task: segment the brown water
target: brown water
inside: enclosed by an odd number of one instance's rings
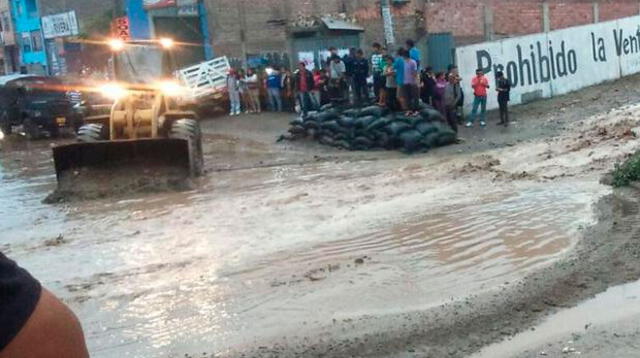
[[[444,187],[414,171],[399,172],[402,160],[379,162],[322,162],[305,165],[285,165],[213,173],[201,180],[195,190],[178,193],[163,193],[52,206],[39,203],[55,185],[47,142],[5,144],[0,156],[0,248],[19,261],[72,306],[82,320],[93,357],[141,357],[212,353],[258,344],[276,336],[303,337],[315,327],[331,325],[332,320],[422,309],[521,277],[528,270],[552,261],[575,243],[578,228],[591,217],[591,202],[600,187],[584,183],[547,184],[530,182],[495,185],[486,182],[470,183],[460,180]],[[48,247],[44,241],[64,234],[64,243]]]

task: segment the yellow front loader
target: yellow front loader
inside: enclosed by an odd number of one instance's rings
[[[195,112],[181,109],[178,102],[183,91],[180,85],[169,77],[151,74],[147,70],[158,65],[167,68],[166,61],[172,58],[168,39],[155,42],[136,44],[115,42],[110,45],[114,51],[113,62],[116,81],[106,83],[94,89],[114,100],[109,115],[89,117],[78,131],[78,143],[53,147],[53,153],[59,188],[63,179],[73,179],[79,185],[83,179],[80,175],[91,168],[94,178],[96,172],[106,174],[114,172],[155,176],[164,169],[182,173],[186,176],[200,176],[203,171],[203,157],[200,126]],[[152,58],[152,51],[159,51],[159,63],[136,70],[132,60],[133,52],[144,55],[146,59]],[[107,180],[99,185],[109,185]]]

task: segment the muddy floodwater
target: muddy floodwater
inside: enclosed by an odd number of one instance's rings
[[[191,191],[137,195],[58,205],[44,205],[41,200],[56,187],[48,142],[4,141],[0,163],[1,250],[17,260],[70,305],[82,320],[93,357],[177,357],[186,354],[221,354],[256,346],[277,338],[313,339],[313,333],[338,321],[424,309],[514,280],[562,255],[576,243],[580,229],[591,223],[593,199],[606,191],[598,183],[569,181],[553,184],[530,181],[497,184],[483,179],[455,178],[444,188],[441,178],[430,176],[455,155],[446,153],[429,157],[391,156],[382,161],[356,156],[304,161],[295,153],[309,151],[299,147],[278,163],[271,154],[259,156],[260,139],[244,142],[234,137],[211,136],[208,143],[209,172]],[[235,154],[227,164],[217,160],[226,150]]]

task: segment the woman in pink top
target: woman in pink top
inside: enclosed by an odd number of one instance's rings
[[[436,109],[446,117],[446,109],[444,103],[444,95],[447,84],[445,77],[445,75],[442,71],[436,74],[436,82],[434,99],[433,100],[435,109]]]
[[[324,85],[324,80],[321,71],[318,69],[314,69],[313,73],[313,77],[314,83],[311,93],[314,106],[316,109],[320,107],[321,103],[321,90]]]

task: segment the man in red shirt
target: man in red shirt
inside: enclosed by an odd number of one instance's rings
[[[488,79],[485,77],[482,69],[478,69],[476,72],[476,76],[472,79],[471,85],[473,89],[474,95],[474,100],[471,114],[467,123],[466,122],[466,127],[472,127],[476,116],[478,111],[478,107],[480,107],[480,125],[484,127],[486,124],[485,118],[486,114],[487,92],[489,85]]]

